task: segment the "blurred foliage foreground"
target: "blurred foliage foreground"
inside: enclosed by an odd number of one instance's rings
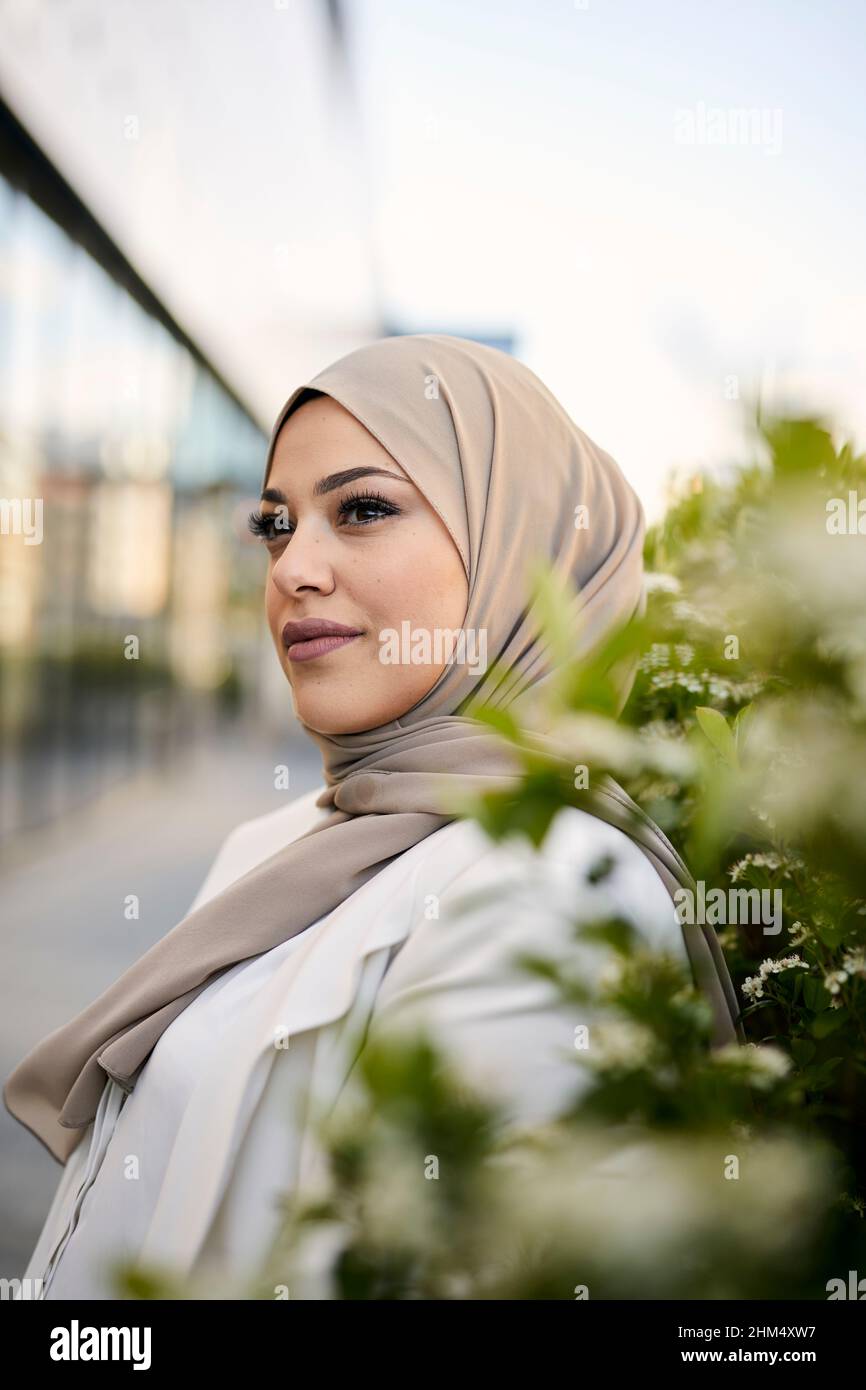
[[[801,1298],[866,1297],[866,463],[817,420],[790,418],[758,423],[756,461],[725,482],[696,477],[646,539],[647,611],[590,660],[575,664],[568,606],[550,575],[538,575],[535,593],[561,672],[545,697],[545,720],[558,754],[546,755],[506,711],[472,709],[509,741],[523,768],[518,790],[479,797],[471,809],[494,839],[518,832],[539,844],[560,807],[581,804],[586,778],[614,777],[669,835],[702,888],[737,990],[747,1043],[711,1049],[709,1011],[680,961],[652,953],[633,924],[615,921],[574,928],[606,943],[611,963],[597,989],[606,1020],[589,1048],[575,1051],[574,1103],[552,1125],[520,1134],[500,1128],[495,1107],[452,1074],[430,1039],[365,1047],[358,1061],[359,1099],[347,1120],[323,1128],[327,1172],[315,1197],[286,1204],[284,1230],[249,1297],[309,1296],[299,1273],[313,1250],[328,1279],[317,1296],[358,1299]],[[610,670],[622,662],[637,664],[637,680],[620,719]],[[554,976],[565,1000],[586,999],[586,986],[541,959],[523,965]],[[729,910],[734,889],[761,890],[738,901],[771,905],[773,913]],[[146,1296],[155,1288],[132,1279],[125,1291]]]

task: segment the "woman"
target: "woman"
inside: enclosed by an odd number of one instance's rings
[[[597,794],[590,811],[564,808],[537,857],[521,842],[495,845],[473,821],[456,818],[444,796],[514,776],[506,744],[461,711],[473,696],[516,711],[537,692],[551,665],[527,607],[528,566],[540,557],[555,563],[580,594],[574,651],[587,652],[641,608],[643,513],[614,460],[588,440],[529,369],[497,350],[444,334],[387,338],[350,354],[292,393],[276,421],[266,460],[262,508],[250,521],[269,553],[265,610],[299,722],[323,753],[324,784],[283,809],[240,826],[228,837],[187,916],[80,1015],[45,1039],[15,1068],[3,1091],[8,1108],[66,1167],[27,1273],[49,1298],[111,1298],[111,1260],[130,1259],[239,1283],[254,1272],[277,1231],[277,1197],[300,1193],[317,1171],[316,1124],[332,1107],[357,1061],[359,1041],[390,1029],[425,1027],[472,1083],[490,1088],[516,1126],[549,1119],[575,1091],[574,1028],[581,1021],[549,985],[514,966],[519,950],[576,952],[567,924],[576,916],[629,915],[653,942],[688,959],[714,1010],[714,1045],[741,1037],[732,985],[711,929],[678,926],[670,894],[688,872],[651,822],[623,819],[627,798]],[[592,886],[585,874],[606,855],[614,871]],[[440,637],[458,632],[465,638],[449,651]],[[600,963],[587,949],[586,975]]]

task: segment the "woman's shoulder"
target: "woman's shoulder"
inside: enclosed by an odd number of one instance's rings
[[[240,823],[229,834],[224,843],[238,853],[243,853],[247,849],[258,854],[260,850],[262,858],[269,856],[291,840],[304,833],[329,814],[328,810],[317,805],[317,799],[325,789],[325,784],[321,783],[282,806]]]
[[[669,940],[675,917],[674,905],[656,870],[631,838],[621,830],[578,808],[563,806],[555,816],[541,845],[536,849],[525,836],[512,835],[501,841],[492,840],[478,822],[469,819],[453,820],[417,844],[410,854],[418,881],[450,901],[473,899],[489,894],[492,902],[508,893],[512,916],[519,898],[534,902],[534,915],[559,916],[562,910],[615,914],[637,919],[652,939]],[[189,911],[199,906],[260,863],[313,828],[329,812],[315,804],[325,785],[320,784],[284,806],[238,824],[225,838]],[[400,874],[402,854],[392,867]]]
[[[194,910],[244,874],[314,827],[329,812],[315,803],[326,785],[321,783],[285,805],[240,823],[226,835],[189,910]]]
[[[499,1098],[518,1124],[545,1122],[574,1097],[582,1081],[574,1063],[574,1028],[601,1016],[602,1008],[591,999],[580,1005],[563,995],[553,976],[526,967],[527,957],[542,958],[591,990],[612,958],[610,948],[596,935],[581,935],[576,928],[617,918],[631,921],[648,947],[686,959],[684,939],[670,894],[652,864],[627,833],[578,808],[561,807],[537,850],[524,835],[492,841],[477,823],[465,820],[428,838],[435,861],[423,876],[423,907],[410,933],[390,964],[378,991],[368,1040],[421,1031],[431,1037],[466,1078]],[[449,871],[455,859],[463,865],[455,875]],[[448,885],[437,894],[437,880]]]
[[[451,884],[454,893],[473,893],[487,885],[502,892],[536,895],[535,903],[555,910],[566,905],[572,914],[618,914],[638,921],[649,940],[670,940],[676,916],[674,904],[661,878],[646,854],[626,832],[580,808],[565,806],[554,817],[540,846],[534,847],[526,836],[512,835],[494,843],[476,822],[464,822],[466,835],[475,838],[477,851],[470,866]]]

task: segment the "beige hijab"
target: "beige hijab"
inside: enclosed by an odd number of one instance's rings
[[[475,695],[506,708],[537,688],[552,666],[527,611],[528,566],[538,558],[553,562],[579,593],[580,623],[575,613],[575,653],[585,653],[642,607],[643,509],[615,462],[580,430],[533,372],[507,354],[457,337],[427,334],[383,339],[349,354],[294,391],[277,418],[266,459],[266,481],[279,427],[310,388],[328,394],[351,412],[401,465],[441,517],[462,557],[470,590],[464,628],[487,631],[488,671],[473,675],[469,663],[447,665],[426,696],[399,719],[366,732],[329,738],[307,729],[322,750],[326,787],[318,803],[331,812],[314,830],[280,850],[179,922],[85,1010],[39,1043],[12,1072],[3,1088],[7,1109],[64,1164],[95,1113],[108,1075],[129,1091],[164,1029],[221,971],[279,945],[333,909],[393,859],[455,817],[442,798],[450,789],[505,785],[516,773],[508,745],[459,711]],[[589,810],[628,832],[653,863],[670,891],[695,885],[666,836],[609,780],[590,795]],[[715,1045],[743,1037],[734,990],[712,927],[682,927],[695,978],[713,1007]],[[587,507],[588,527],[574,526],[577,506]],[[624,675],[623,702],[632,680]]]

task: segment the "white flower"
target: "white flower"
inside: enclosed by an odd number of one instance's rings
[[[589,1026],[589,1047],[581,1058],[599,1071],[603,1071],[626,1068],[631,1069],[647,1065],[653,1054],[655,1040],[651,1031],[642,1025],[626,1020],[605,1020]]]
[[[809,966],[795,953],[786,957],[775,959],[769,958],[762,962],[759,973],[765,978],[769,975],[780,973],[791,968],[803,968],[808,970]]]
[[[737,882],[742,878],[749,867],[766,869],[770,873],[781,872],[784,877],[790,877],[792,871],[803,868],[803,862],[800,857],[793,855],[782,856],[775,852],[765,852],[761,853],[749,853],[732,865],[728,872],[732,881]]]
[[[711,1054],[711,1061],[716,1065],[745,1072],[748,1080],[759,1089],[768,1089],[788,1074],[792,1065],[790,1057],[781,1049],[771,1044],[758,1045],[751,1043],[744,1045],[730,1043]]]
[[[701,695],[705,694],[705,686],[702,680],[686,672],[665,669],[657,672],[651,678],[650,685],[653,690],[669,689],[673,686],[677,686],[691,693]]]
[[[597,986],[599,993],[603,996],[608,996],[614,994],[622,987],[625,971],[625,963],[621,957],[611,954],[600,967],[597,978]]]
[[[675,576],[659,572],[647,571],[644,576],[646,588],[648,592],[658,591],[670,593],[678,593],[681,589],[680,581]]]
[[[846,970],[838,970],[827,973],[824,978],[824,986],[831,995],[836,995],[840,992],[842,985],[846,983],[848,979],[848,975]]]
[[[669,644],[653,643],[648,652],[641,657],[639,664],[642,670],[651,671],[667,665],[670,657],[670,649]]]
[[[748,1044],[746,1050],[756,1083],[770,1085],[775,1081],[782,1079],[790,1072],[792,1064],[790,1057],[781,1049],[773,1045],[767,1044],[762,1045]]]
[[[866,949],[859,947],[854,950],[846,954],[842,962],[842,968],[850,975],[855,974],[866,975]]]
[[[768,958],[761,963],[757,976],[748,976],[741,988],[743,993],[747,998],[756,999],[764,997],[763,984],[769,975],[776,974],[792,968],[802,968],[808,970],[810,966],[801,960],[798,955],[795,954],[776,959]]]

